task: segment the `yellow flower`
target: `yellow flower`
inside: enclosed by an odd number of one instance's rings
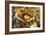
[[[24,8],[16,8],[15,11],[18,12],[24,12]]]
[[[27,15],[24,16],[25,19],[29,19],[31,17]]]
[[[24,11],[24,8],[20,8],[20,10]]]
[[[17,8],[16,7],[15,12],[20,12],[20,10],[21,9]]]

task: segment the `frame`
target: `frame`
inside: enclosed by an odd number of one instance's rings
[[[44,29],[45,27],[44,27],[45,25],[44,24],[45,23],[45,15],[44,15],[45,13],[44,12],[45,12],[45,4],[40,2],[24,2],[22,1],[20,2],[20,1],[5,1],[5,34],[17,34],[17,33],[35,33],[35,32],[44,32]],[[16,19],[22,22],[18,24],[18,26],[17,26],[17,23],[14,24],[14,21],[13,18],[15,18],[15,21]],[[20,14],[20,9],[21,11],[24,11],[24,15],[26,15],[26,18],[24,17],[24,18],[19,16],[23,16],[22,14]],[[37,23],[32,26],[31,26],[31,24],[28,23],[29,22],[31,23],[31,22]],[[30,16],[30,19],[28,19],[29,17],[28,17],[30,14],[33,14],[33,16],[32,17]],[[18,14],[16,14],[17,12]],[[39,14],[37,15],[37,13]],[[20,15],[18,16],[18,14]],[[27,13],[30,13],[30,14]],[[26,26],[27,23],[27,26]],[[31,10],[31,12],[30,11]],[[27,15],[29,15],[27,16]],[[38,16],[38,15],[40,15]],[[37,19],[39,19],[37,20]],[[40,20],[38,21],[38,20]],[[38,23],[38,22],[40,22]],[[29,11],[29,12],[28,12]],[[15,14],[15,15],[14,14]],[[37,16],[36,16],[37,15]],[[38,17],[39,17],[39,18]],[[23,19],[22,18],[23,18]],[[34,19],[35,18],[35,19]],[[34,20],[33,19],[34,19]],[[33,24],[33,23],[32,23]],[[24,25],[25,24],[25,25]]]

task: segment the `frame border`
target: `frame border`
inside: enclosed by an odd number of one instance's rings
[[[44,32],[45,30],[45,3],[37,2],[30,2],[18,1],[5,1],[5,33],[6,35],[9,34],[14,34],[25,33],[33,33],[38,32],[36,33],[40,32]],[[9,32],[9,6],[10,2],[12,4],[28,4],[39,5],[43,5],[43,30],[39,30],[29,31],[18,31],[14,32],[16,31],[12,32]]]

